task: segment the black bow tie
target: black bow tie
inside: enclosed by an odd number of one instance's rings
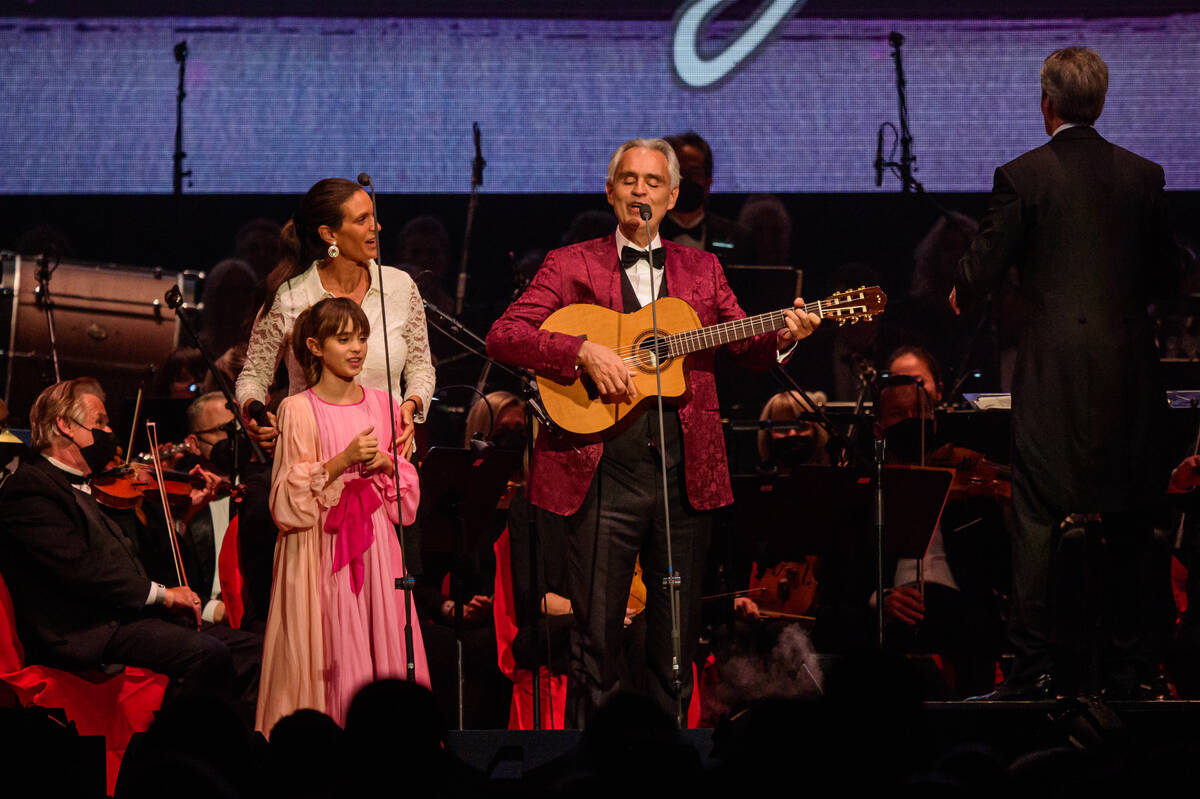
[[[621,264],[623,268],[627,269],[635,264],[640,260],[644,260],[646,256],[646,250],[627,246],[623,246],[621,253]],[[653,259],[652,263],[655,268],[660,269],[664,268],[665,264],[665,248],[659,247],[651,250]]]

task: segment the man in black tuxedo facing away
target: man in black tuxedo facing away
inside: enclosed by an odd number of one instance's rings
[[[41,392],[30,415],[34,453],[22,463],[0,491],[0,569],[12,595],[19,635],[30,661],[71,670],[106,668],[118,664],[147,667],[171,678],[163,703],[184,694],[231,698],[234,673],[229,648],[216,638],[198,633],[202,606],[199,597],[187,587],[165,587],[147,577],[133,541],[106,515],[91,494],[87,476],[103,469],[116,452],[116,440],[110,429],[101,387],[88,377],[58,383]]]
[[[1052,52],[1041,68],[1041,107],[1049,142],[996,169],[989,211],[960,265],[951,302],[976,300],[993,287],[1012,264],[1019,268],[1021,289],[1030,318],[1020,337],[1012,392],[1013,456],[1013,501],[1018,525],[1012,546],[1013,602],[1008,633],[1017,655],[1013,673],[997,697],[1046,697],[1098,688],[1079,673],[1080,652],[1065,647],[1072,631],[1063,621],[1064,604],[1048,598],[1064,596],[1060,526],[1069,513],[1099,517],[1109,565],[1123,572],[1105,584],[1103,687],[1107,696],[1156,696],[1159,676],[1147,647],[1147,588],[1168,575],[1156,573],[1148,513],[1166,481],[1161,442],[1165,397],[1157,377],[1153,330],[1146,308],[1155,297],[1173,296],[1177,289],[1179,255],[1172,241],[1162,167],[1104,140],[1092,126],[1102,111],[1108,86],[1108,68],[1096,52],[1077,46]]]

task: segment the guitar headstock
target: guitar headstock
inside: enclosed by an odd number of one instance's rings
[[[878,286],[864,287],[836,292],[820,302],[821,317],[833,319],[838,325],[851,324],[869,320],[882,313],[885,309],[887,298],[885,293]]]

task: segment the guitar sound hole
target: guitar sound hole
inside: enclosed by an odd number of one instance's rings
[[[664,369],[670,362],[669,342],[664,338],[656,338],[646,333],[636,343],[636,367],[644,372],[650,373],[654,372],[657,359]]]

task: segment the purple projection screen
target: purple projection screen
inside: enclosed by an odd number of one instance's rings
[[[384,193],[457,193],[469,191],[472,122],[480,123],[487,168],[483,190],[490,193],[601,192],[609,153],[626,138],[698,130],[716,152],[715,192],[872,192],[876,129],[898,117],[895,72],[887,35],[901,31],[918,178],[932,191],[988,192],[995,167],[1045,140],[1039,109],[1038,69],[1045,54],[1076,42],[1096,47],[1110,66],[1110,94],[1097,128],[1108,138],[1164,165],[1169,190],[1200,190],[1200,13],[1148,18],[1001,20],[787,19],[786,12],[753,30],[740,22],[583,20],[435,19],[179,18],[78,20],[0,19],[0,194],[170,193],[178,73],[172,47],[188,41],[183,145],[192,174],[188,193],[302,193],[318,177],[369,172]],[[763,5],[784,13],[797,3],[777,0]]]

